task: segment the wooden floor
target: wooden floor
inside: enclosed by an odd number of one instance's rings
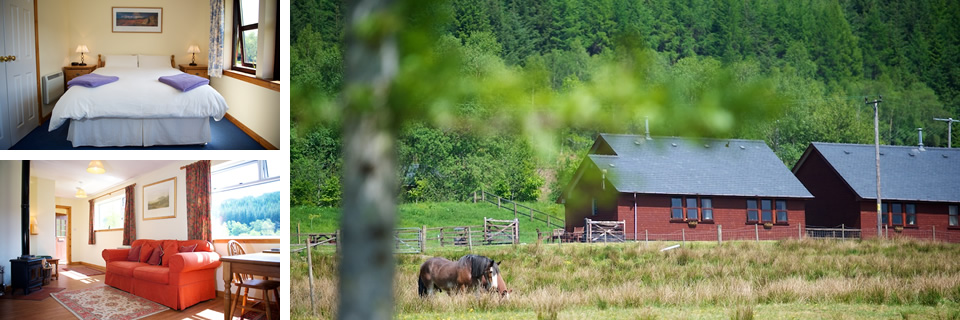
[[[74,315],[53,298],[49,297],[41,301],[22,300],[0,299],[0,319],[37,319],[60,320],[76,319]],[[223,319],[223,300],[218,295],[218,299],[204,301],[182,311],[169,310],[143,319],[208,320],[218,320]],[[93,287],[104,286],[104,274],[90,277],[74,272],[62,271],[58,280],[53,280],[50,285],[67,288],[63,292]],[[9,290],[4,294],[10,294]]]

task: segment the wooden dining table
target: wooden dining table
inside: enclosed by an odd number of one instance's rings
[[[231,292],[232,276],[235,273],[239,273],[276,278],[280,278],[280,261],[281,255],[277,254],[258,253],[221,257],[221,261],[223,265],[224,297],[224,319],[228,320],[232,319],[232,296]]]

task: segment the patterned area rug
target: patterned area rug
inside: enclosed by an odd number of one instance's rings
[[[106,274],[99,270],[94,269],[87,267],[75,265],[60,265],[60,272],[66,271],[70,271],[79,273],[88,276],[92,276]]]
[[[55,299],[80,319],[84,320],[103,319],[130,320],[143,318],[170,309],[164,306],[111,287],[101,286],[97,287],[51,294]]]
[[[61,287],[49,287],[44,287],[40,290],[32,292],[27,295],[23,295],[23,290],[18,288],[12,293],[8,293],[0,297],[0,298],[4,299],[23,300],[28,300],[41,301],[46,299],[50,297],[51,293],[59,292],[65,289]]]

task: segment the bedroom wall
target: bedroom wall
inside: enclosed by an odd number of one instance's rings
[[[280,148],[281,132],[280,126],[281,122],[281,97],[280,92],[225,76],[220,78],[211,78],[210,85],[223,95],[229,107],[228,113],[249,128],[276,147]]]
[[[36,177],[30,177],[30,215],[37,219],[37,235],[30,235],[30,253],[34,255],[48,255],[52,256],[56,254],[55,221],[55,181]]]
[[[205,65],[208,51],[207,46],[209,39],[209,2],[192,0],[143,0],[139,1],[121,0],[78,1],[56,0],[45,0],[38,3],[38,27],[41,49],[41,74],[46,74],[45,71],[56,70],[72,61],[79,61],[79,55],[74,52],[78,44],[86,44],[90,50],[88,62],[96,62],[97,54],[130,54],[175,55],[177,64],[185,64],[191,61],[186,49],[193,44],[200,46],[202,52],[197,55],[197,63]],[[112,7],[163,7],[163,33],[112,33]]]
[[[4,266],[3,283],[7,284],[11,283],[10,272],[10,259],[20,256],[20,243],[19,239],[20,229],[20,199],[21,161],[0,161],[0,266]]]

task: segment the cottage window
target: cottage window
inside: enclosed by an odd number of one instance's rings
[[[785,200],[777,200],[776,203],[776,222],[779,223],[787,223],[788,221],[788,216],[786,202]]]
[[[690,198],[686,198],[686,205],[687,203],[686,210],[687,220],[698,220],[698,214],[697,199],[694,197],[688,197]]]
[[[770,200],[761,200],[761,214],[762,222],[772,222],[773,220],[772,205],[772,201]]]
[[[888,225],[889,223],[889,207],[888,205],[884,205],[882,206],[881,217],[881,224],[884,225]]]
[[[753,199],[748,199],[747,202],[747,222],[757,222],[758,220],[757,200]]]
[[[712,200],[709,198],[702,198],[701,201],[702,220],[706,220],[711,221],[713,220],[712,209]]]
[[[247,237],[280,238],[280,211],[282,183],[279,171],[273,162],[264,160],[242,160],[223,163],[212,167],[210,183],[212,191],[211,198],[211,222],[214,239],[233,239]]]
[[[892,203],[891,206],[891,217],[892,225],[899,225],[897,226],[903,225],[903,219],[902,204],[898,203]]]
[[[680,197],[674,197],[672,198],[671,199],[671,219],[677,220],[681,220],[683,219],[683,215],[682,200]]]
[[[956,226],[960,226],[960,221],[958,221],[960,217],[959,215],[958,217],[958,212],[960,212],[960,206],[955,205],[951,205],[950,207],[949,205],[949,226],[956,227]]]
[[[916,205],[914,204],[906,204],[905,206],[906,220],[906,224],[911,226],[915,226],[916,224]]]

